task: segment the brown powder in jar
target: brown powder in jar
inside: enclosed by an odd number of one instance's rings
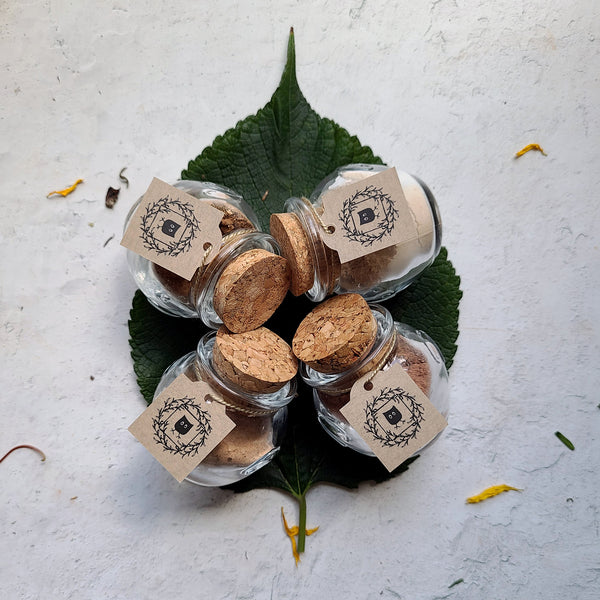
[[[226,406],[226,414],[236,425],[227,435],[204,459],[201,463],[211,466],[236,466],[245,467],[260,459],[274,448],[272,419],[271,415],[251,415]],[[193,381],[197,381],[202,378],[195,363],[191,363],[186,370],[186,375]],[[228,394],[220,387],[217,392],[226,402],[234,405],[239,401]],[[250,411],[252,407],[247,407]]]
[[[341,289],[358,290],[364,291],[382,282],[388,270],[390,264],[396,254],[397,250],[397,246],[390,246],[374,253],[363,256],[343,264],[341,264],[339,276],[340,285]]]
[[[377,323],[369,306],[362,297],[356,294],[343,294],[328,299],[311,311],[300,324],[293,338],[292,347],[297,358],[309,366],[322,373],[338,373],[348,368],[368,352],[373,345],[377,329]]]
[[[399,362],[415,383],[425,395],[429,395],[431,384],[431,371],[425,355],[419,350],[415,348],[402,336],[396,334],[394,348],[388,361],[394,360]],[[339,394],[329,393],[318,391],[321,401],[331,413],[343,422],[347,423],[346,419],[339,410],[350,401],[350,391],[347,390]],[[390,350],[390,344],[386,344],[382,349],[363,366],[354,376],[348,387],[352,385],[359,379],[374,369]]]
[[[274,448],[273,437],[273,430],[270,417],[260,416],[247,416],[228,408],[225,413],[235,422],[235,427],[207,456],[201,463],[216,466],[234,466],[245,467],[260,459]]]
[[[397,250],[396,246],[391,246],[378,251],[355,259],[346,263],[341,263],[337,252],[323,243],[323,250],[329,273],[329,286],[328,293],[333,293],[338,284],[341,289],[351,291],[364,291],[374,286],[382,281]],[[322,216],[324,211],[321,205],[314,208],[317,215]],[[322,232],[323,240],[326,240],[327,233]]]

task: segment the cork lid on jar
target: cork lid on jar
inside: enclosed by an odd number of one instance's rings
[[[372,348],[377,332],[377,322],[370,308],[364,299],[359,294],[344,294],[327,299],[311,311],[300,324],[293,339],[292,348],[297,358],[315,370],[324,373],[339,373],[347,369],[367,353]]]
[[[291,277],[290,290],[294,296],[299,296],[311,289],[314,282],[314,273],[315,267],[310,247],[310,242],[297,216],[291,213],[277,213],[270,216],[270,228],[271,234],[280,245],[282,253],[290,264]]]
[[[263,249],[253,249],[239,255],[226,266],[216,283],[213,301],[215,311],[229,330],[236,333],[246,332],[257,328],[269,319],[284,299],[290,284],[290,272],[286,259]]]
[[[217,332],[213,349],[213,367],[219,374],[248,391],[260,393],[269,393],[279,390],[296,375],[298,363],[289,345],[275,333],[265,327],[261,327],[248,332],[233,333],[223,325]]]

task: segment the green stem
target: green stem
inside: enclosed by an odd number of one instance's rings
[[[298,497],[299,507],[299,521],[298,544],[298,553],[302,553],[305,549],[306,527],[306,500],[305,493]]]

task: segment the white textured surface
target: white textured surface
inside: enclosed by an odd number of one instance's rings
[[[49,455],[45,464],[27,450],[12,454],[0,467],[0,598],[142,599],[168,597],[224,599],[352,598],[593,599],[600,597],[600,378],[598,366],[600,327],[599,197],[600,177],[600,9],[596,0],[381,2],[275,2],[61,1],[0,2],[0,202],[2,375],[0,453],[19,443],[35,443]],[[451,423],[445,435],[400,479],[352,492],[321,485],[308,494],[308,525],[319,525],[297,570],[278,517],[281,504],[294,521],[295,504],[281,493],[263,490],[241,495],[177,484],[125,430],[143,408],[132,373],[126,324],[133,289],[118,240],[126,211],[155,175],[169,181],[217,135],[266,103],[280,78],[290,24],[295,26],[299,84],[318,113],[338,121],[388,162],[425,178],[441,205],[450,257],[462,278],[461,335],[452,374]],[[103,195],[125,165],[131,183],[112,212],[104,207]],[[522,488],[477,505],[465,505],[464,498],[501,481]],[[80,176],[86,183],[66,199],[46,199],[47,192],[68,185]],[[529,142],[540,142],[549,156],[532,152],[515,161],[512,154]],[[557,428],[576,444],[572,453],[553,436]]]

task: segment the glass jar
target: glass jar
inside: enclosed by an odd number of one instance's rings
[[[179,179],[173,186],[202,201],[210,204],[224,213],[219,226],[222,236],[221,248],[208,265],[199,267],[190,281],[127,249],[128,266],[138,288],[142,291],[152,305],[161,311],[172,316],[185,317],[200,317],[207,326],[217,329],[223,322],[223,313],[215,305],[215,297],[221,275],[232,262],[243,254],[252,251],[259,251],[269,259],[283,262],[278,244],[272,236],[260,231],[258,219],[250,207],[239,194],[225,187],[213,183]],[[282,273],[288,269],[279,263],[273,271],[284,278],[280,285],[261,294],[255,294],[245,303],[248,311],[256,313],[253,309],[272,310],[261,323],[253,323],[251,328],[261,325],[275,310],[286,294],[288,283]],[[134,205],[128,214],[125,225],[125,230],[142,199],[141,197]],[[261,269],[265,277],[268,269]]]
[[[387,309],[378,305],[370,305],[377,327],[374,341],[369,351],[347,369],[337,373],[322,373],[302,363],[299,368],[302,379],[313,388],[313,396],[319,422],[327,432],[342,445],[369,456],[376,456],[358,433],[348,422],[339,410],[350,401],[350,389],[355,382],[379,366],[384,371],[394,364],[399,363],[442,415],[447,418],[448,410],[448,375],[442,355],[434,341],[426,334],[405,324],[395,322]],[[428,445],[438,438],[439,434]]]
[[[358,293],[370,302],[382,301],[393,296],[410,284],[419,273],[432,263],[440,250],[442,229],[438,206],[432,193],[420,179],[401,171],[396,171],[418,233],[416,239],[389,247],[342,264],[336,251],[329,249],[323,241],[326,234],[319,217],[323,213],[322,198],[326,192],[364,179],[388,168],[382,165],[351,164],[339,168],[321,182],[309,199],[293,197],[286,201],[284,208],[288,216],[278,214],[271,218],[271,233],[275,236],[292,267],[292,293],[298,295],[305,293],[313,302],[319,302],[332,293]]]
[[[277,390],[269,393],[261,393],[248,391],[220,374],[213,361],[213,350],[217,333],[212,331],[202,337],[195,351],[184,356],[167,368],[158,384],[154,399],[180,375],[184,373],[193,381],[205,381],[215,392],[214,401],[222,401],[226,407],[226,415],[235,423],[235,427],[204,459],[186,478],[188,482],[204,486],[221,486],[231,484],[248,476],[271,461],[278,451],[285,429],[287,417],[287,405],[297,393],[295,379],[290,380]]]

